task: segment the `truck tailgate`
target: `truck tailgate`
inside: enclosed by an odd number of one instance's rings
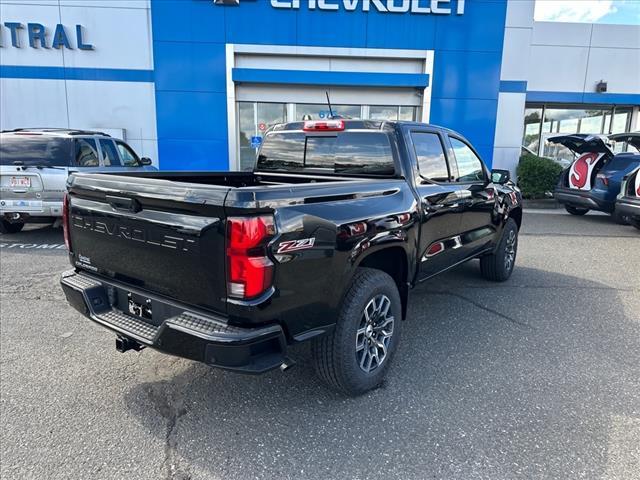
[[[224,200],[230,188],[222,186],[207,186],[150,178],[139,178],[119,175],[77,174],[69,178],[69,224],[72,261],[76,267],[115,279],[138,288],[169,297],[176,301],[219,312],[226,311]]]

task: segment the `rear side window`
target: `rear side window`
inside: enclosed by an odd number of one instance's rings
[[[467,182],[482,181],[485,179],[483,165],[481,161],[469,146],[465,143],[457,138],[449,137],[451,142],[458,168],[458,175],[457,182]]]
[[[46,166],[70,166],[73,155],[71,139],[65,138],[58,138],[42,135],[3,134],[0,138],[0,165],[5,165]]]
[[[141,166],[140,162],[137,155],[135,153],[128,145],[120,141],[116,141],[117,148],[123,165],[129,167],[134,167]]]
[[[105,166],[121,166],[120,160],[116,149],[113,141],[101,139],[100,141],[100,145],[102,152]]]
[[[267,135],[258,157],[258,169],[269,170],[290,170],[303,168],[305,141],[305,135],[302,133],[273,133]]]
[[[447,182],[449,179],[449,173],[446,159],[441,141],[438,135],[434,133],[420,132],[412,132],[411,135],[418,164],[418,168],[421,176],[430,180]]]
[[[396,172],[388,135],[382,132],[347,132],[334,135],[306,135],[302,133],[275,133],[267,136],[258,158],[258,169],[263,170],[277,169],[292,170],[315,169],[325,170],[329,173],[356,175],[392,175]]]
[[[75,160],[76,166],[81,167],[99,167],[99,157],[97,151],[96,141],[92,139],[76,139]]]

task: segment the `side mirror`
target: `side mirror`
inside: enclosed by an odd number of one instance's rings
[[[492,183],[503,185],[510,181],[511,177],[510,176],[510,171],[501,169],[492,169],[491,174],[491,179]]]
[[[141,159],[140,157],[140,164],[143,166],[147,166],[152,165],[152,161],[150,158],[146,157],[142,157]]]

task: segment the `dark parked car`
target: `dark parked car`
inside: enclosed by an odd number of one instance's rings
[[[616,209],[626,216],[630,224],[639,229],[640,229],[640,166],[623,179],[621,191],[616,203]]]
[[[119,351],[149,347],[225,369],[254,374],[289,365],[287,345],[312,340],[317,372],[327,383],[347,394],[356,395],[379,385],[398,346],[412,286],[465,261],[479,258],[481,275],[493,281],[507,281],[514,268],[522,215],[521,196],[504,171],[489,172],[469,142],[454,131],[426,124],[333,119],[276,125],[265,137],[254,172],[174,172],[75,174],[69,180],[65,211],[65,239],[73,269],[62,275],[61,283],[69,303],[87,317],[116,332]]]
[[[561,144],[573,151],[577,157],[570,167],[563,172],[554,193],[555,198],[564,205],[567,211],[573,215],[584,215],[590,210],[598,210],[611,214],[618,223],[626,223],[626,215],[616,208],[616,199],[620,191],[623,178],[640,165],[640,154],[633,148],[633,138],[637,142],[640,137],[638,133],[632,134],[627,133],[612,135],[608,139],[615,141],[632,141],[627,143],[632,146],[632,151],[614,154],[607,142],[600,136],[584,134],[565,135],[548,138],[548,142]]]

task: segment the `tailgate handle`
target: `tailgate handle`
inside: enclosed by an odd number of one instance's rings
[[[107,195],[105,198],[107,202],[113,208],[117,210],[123,210],[131,212],[136,213],[142,210],[140,202],[135,199],[123,197],[119,197]]]

